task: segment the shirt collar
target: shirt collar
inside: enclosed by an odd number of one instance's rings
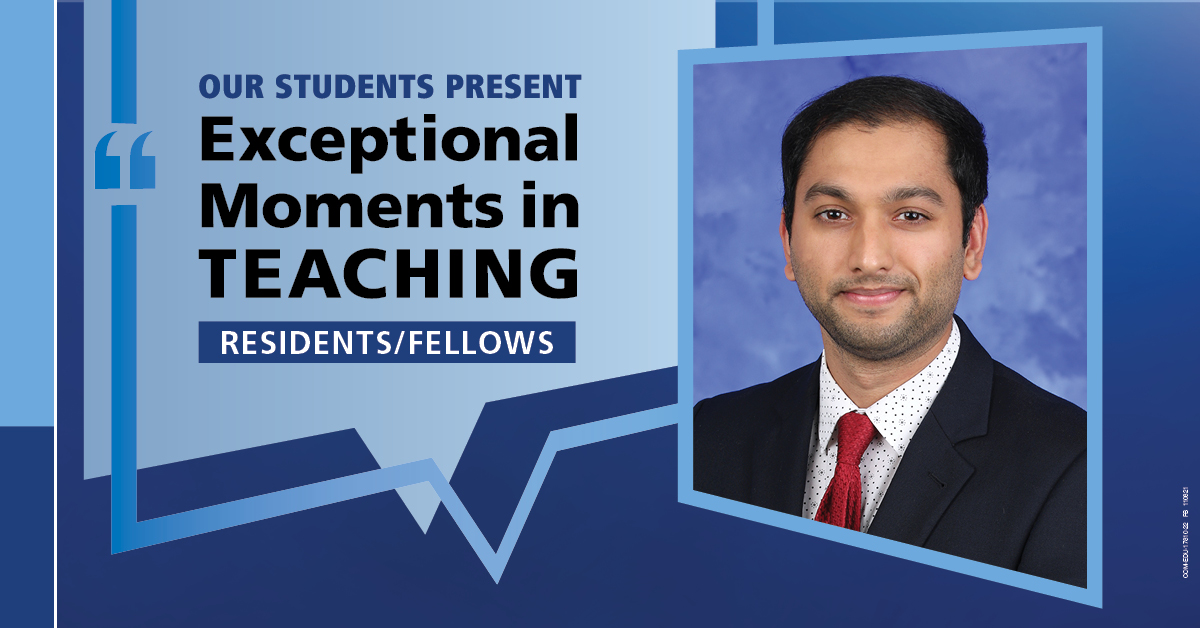
[[[902,455],[924,417],[928,412],[955,362],[960,344],[960,333],[956,321],[952,321],[952,331],[947,343],[933,361],[916,375],[866,409],[860,408],[853,403],[832,377],[822,352],[820,371],[820,397],[818,432],[821,451],[829,447],[838,421],[845,413],[853,411],[867,416],[886,443]]]

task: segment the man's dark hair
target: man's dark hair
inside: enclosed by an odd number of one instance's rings
[[[786,227],[790,235],[796,199],[796,186],[805,161],[815,141],[822,133],[847,124],[858,124],[874,129],[888,122],[928,122],[941,132],[946,141],[948,167],[961,196],[963,221],[963,246],[967,244],[969,233],[977,208],[987,196],[988,159],[983,126],[964,105],[935,86],[903,77],[876,76],[855,80],[834,89],[807,103],[792,119],[782,137],[781,156],[784,187],[784,211]]]

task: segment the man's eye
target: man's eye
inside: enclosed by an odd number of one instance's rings
[[[906,211],[902,212],[900,216],[903,221],[910,222],[916,222],[926,219],[925,215],[915,211]]]
[[[846,218],[845,212],[835,209],[830,209],[822,212],[818,215],[827,220],[834,221],[839,221]]]

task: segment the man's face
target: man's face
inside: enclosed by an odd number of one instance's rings
[[[816,139],[799,175],[790,237],[781,219],[780,233],[788,263],[784,273],[797,283],[804,301],[829,338],[842,349],[862,359],[881,361],[918,355],[928,349],[947,329],[959,296],[962,278],[974,279],[979,274],[987,223],[986,211],[980,206],[966,249],[962,244],[961,198],[947,166],[945,140],[930,124],[922,123],[889,123],[872,129],[852,124],[826,131]]]

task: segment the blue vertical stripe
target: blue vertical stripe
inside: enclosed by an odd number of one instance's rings
[[[754,2],[716,2],[715,7],[715,44],[717,48],[729,47],[752,46],[756,45],[758,41],[757,33],[758,21],[757,11],[759,5]]]
[[[112,500],[112,551],[120,551],[132,537],[136,520],[136,417],[137,395],[136,385],[137,273],[137,214],[135,205],[113,205],[112,210]]]
[[[136,0],[113,0],[111,13],[112,25],[111,29],[112,122],[135,124],[137,120],[137,65],[136,61],[137,9]]]

